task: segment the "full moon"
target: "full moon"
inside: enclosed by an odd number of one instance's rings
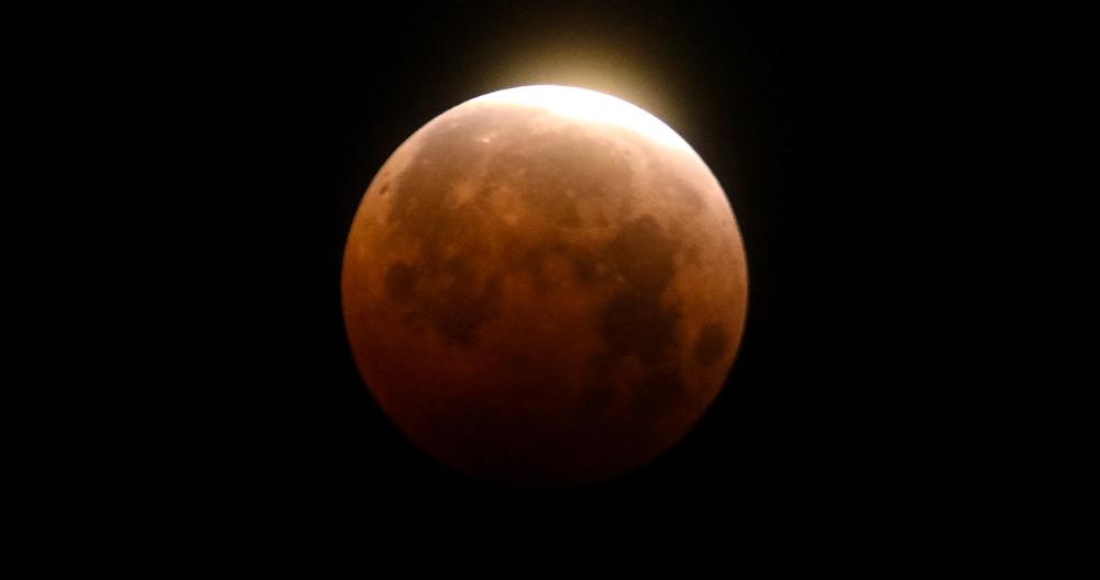
[[[696,152],[667,125],[638,107],[599,92],[562,86],[530,86],[499,91],[462,103],[425,124],[392,154],[367,188],[351,226],[344,254],[341,287],[344,320],[352,354],[367,387],[392,422],[420,449],[455,470],[473,478],[532,487],[568,487],[615,478],[662,455],[691,429],[724,386],[741,340],[747,308],[748,280],[742,239],[731,206],[719,182]]]

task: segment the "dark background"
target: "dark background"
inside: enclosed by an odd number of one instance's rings
[[[927,469],[940,429],[945,388],[930,380],[927,361],[944,356],[928,339],[935,305],[906,228],[921,218],[910,151],[925,108],[917,105],[923,71],[908,55],[906,14],[681,2],[517,2],[431,4],[410,2],[332,13],[285,11],[185,14],[159,21],[142,32],[161,49],[147,56],[148,131],[160,135],[146,165],[157,199],[148,246],[167,267],[152,283],[156,306],[149,316],[167,337],[152,342],[151,390],[162,393],[143,415],[167,434],[148,451],[164,465],[154,478],[166,502],[221,520],[335,522],[365,529],[384,515],[418,513],[419,521],[437,523],[447,514],[521,520],[570,519],[601,530],[629,514],[646,522],[653,514],[710,519],[754,532],[904,520],[936,502],[945,484],[940,471]],[[343,243],[363,192],[388,155],[420,126],[452,106],[495,89],[534,83],[578,84],[623,97],[659,116],[691,143],[723,184],[742,229],[751,279],[749,315],[742,346],[725,389],[695,429],[664,457],[639,471],[600,486],[564,492],[530,492],[469,481],[420,454],[382,415],[354,368],[342,327],[339,284]]]

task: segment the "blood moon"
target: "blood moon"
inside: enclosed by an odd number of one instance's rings
[[[669,127],[636,106],[600,93],[572,87],[532,86],[499,91],[465,102],[430,121],[393,152],[365,192],[347,239],[342,272],[343,313],[353,357],[371,393],[399,429],[427,454],[474,478],[539,487],[573,486],[608,479],[651,461],[683,437],[722,388],[740,342],[747,308],[747,270],[740,232],[723,189],[698,155]]]

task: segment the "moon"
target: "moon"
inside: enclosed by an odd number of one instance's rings
[[[748,279],[742,238],[728,198],[705,162],[667,125],[635,105],[595,91],[562,86],[529,86],[498,91],[463,103],[434,118],[404,142],[383,165],[364,194],[348,235],[342,268],[341,293],[347,337],[356,364],[370,392],[397,428],[430,457],[471,478],[538,488],[572,487],[612,479],[655,460],[688,433],[723,387],[741,341],[747,309]]]

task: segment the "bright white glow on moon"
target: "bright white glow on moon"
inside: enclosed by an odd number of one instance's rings
[[[589,122],[616,125],[640,134],[670,147],[690,151],[690,147],[676,132],[650,113],[628,102],[599,92],[581,88],[553,85],[535,85],[502,90],[476,98],[472,102],[500,103],[542,108],[564,116]]]

